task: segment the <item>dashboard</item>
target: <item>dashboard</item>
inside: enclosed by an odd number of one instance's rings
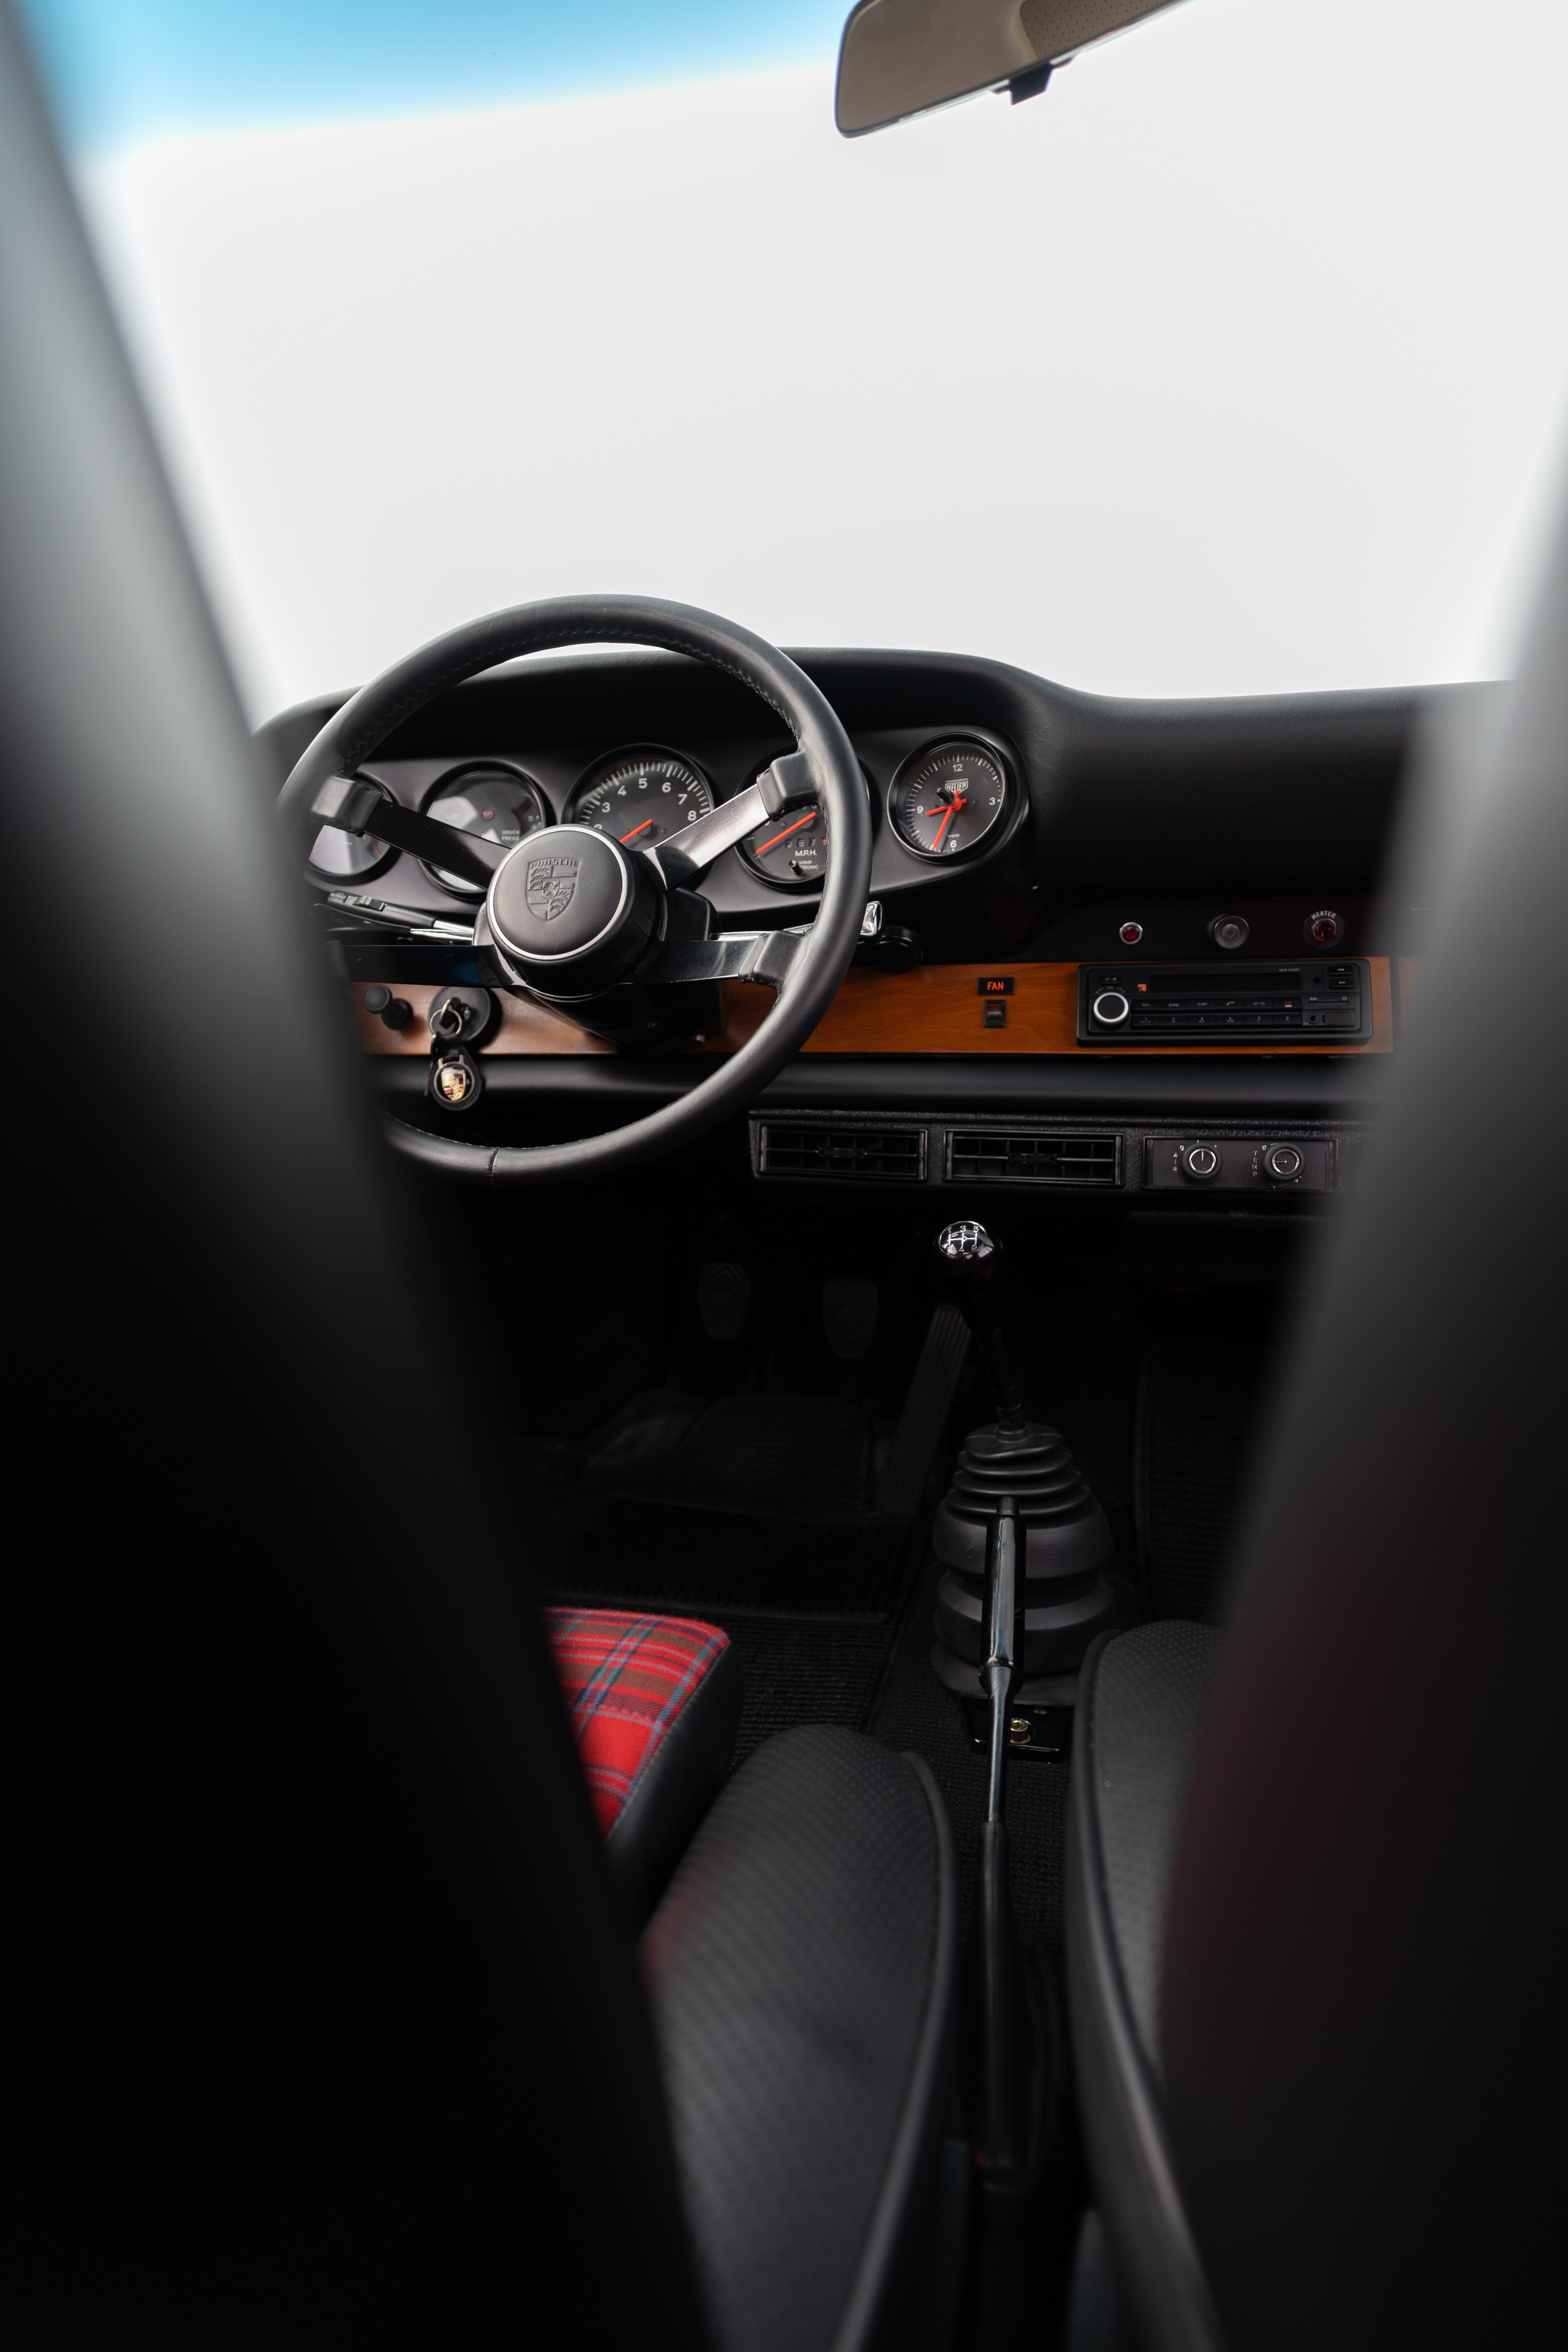
[[[738,793],[792,743],[784,735],[714,739],[688,733],[683,741],[504,746],[484,757],[374,759],[361,772],[398,802],[485,838],[509,845],[554,823],[583,824],[634,848],[656,847]],[[893,904],[943,874],[1003,848],[1028,810],[1017,751],[996,732],[973,723],[965,729],[867,730],[855,741],[873,822],[872,893]],[[805,918],[831,867],[831,844],[821,811],[814,803],[757,828],[705,875],[702,887],[724,927],[731,919],[795,923]],[[323,829],[311,853],[310,878],[348,915],[357,900],[455,921],[469,920],[483,890],[373,837],[360,839]]]
[[[1019,1184],[1106,1194],[1249,1192],[1269,1200],[1343,1190],[1418,968],[1424,917],[1381,896],[1407,750],[1427,708],[1447,690],[1162,705],[1087,697],[1003,665],[957,656],[836,652],[795,655],[838,709],[860,762],[873,825],[870,898],[862,945],[827,1017],[749,1120],[748,1163],[758,1183]],[[407,721],[362,772],[395,800],[502,843],[564,820],[593,825],[632,846],[660,843],[734,795],[789,744],[775,717],[733,677],[674,656],[615,652],[516,664],[450,692]],[[553,1010],[494,984],[471,940],[478,894],[467,882],[376,840],[324,835],[308,876],[379,1089],[402,1115],[439,1123],[444,1109],[423,1099],[433,1016],[454,989],[476,999],[470,1039],[483,1118],[506,1139],[612,1125],[682,1091],[767,1015],[767,990],[725,983],[703,1028],[674,1054],[631,1056]],[[833,852],[820,810],[809,806],[756,829],[701,877],[718,931],[756,931],[808,922]],[[276,783],[335,707],[338,698],[284,715],[260,737]]]

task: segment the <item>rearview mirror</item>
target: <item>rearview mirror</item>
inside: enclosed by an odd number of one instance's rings
[[[1016,100],[1043,89],[1053,66],[1174,4],[1176,0],[858,0],[845,25],[840,52],[835,104],[836,125],[844,136],[855,136],[989,88],[1009,85]]]

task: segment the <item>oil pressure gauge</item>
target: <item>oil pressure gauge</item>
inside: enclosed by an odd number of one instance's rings
[[[905,847],[923,859],[941,859],[963,856],[979,846],[1001,820],[1007,804],[1008,779],[999,756],[987,747],[967,739],[948,738],[925,747],[904,764],[889,791],[888,808],[893,829]]]

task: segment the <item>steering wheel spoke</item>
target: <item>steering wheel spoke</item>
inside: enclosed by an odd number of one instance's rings
[[[792,929],[721,933],[707,939],[667,941],[651,965],[638,975],[640,984],[651,987],[698,985],[725,980],[767,985],[780,994],[787,989],[805,948],[807,929]]]
[[[681,887],[712,865],[720,855],[784,810],[816,801],[820,790],[805,754],[796,751],[779,756],[741,792],[662,844],[639,853],[658,870],[667,887]]]
[[[403,806],[381,786],[365,778],[337,775],[323,781],[311,803],[311,814],[323,824],[356,836],[371,835],[479,886],[486,887],[509,851],[509,844],[493,843]]]

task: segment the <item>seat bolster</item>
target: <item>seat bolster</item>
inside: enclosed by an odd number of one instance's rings
[[[845,1728],[808,1726],[775,1737],[747,1759],[708,1815],[644,1937],[643,1948],[686,2206],[718,2352],[856,2352],[925,2342],[943,2256],[943,2150],[953,2090],[957,1972],[955,1870],[946,1809],[925,1765]]]
[[[738,1651],[732,1643],[718,1654],[673,1721],[608,1832],[605,1849],[640,1922],[647,1917],[729,1769],[741,1721],[743,1675]]]
[[[1079,1689],[1067,1856],[1067,1962],[1070,2010],[1083,2131],[1100,2213],[1144,2352],[1222,2352],[1224,2339],[1176,2179],[1162,2111],[1157,2052],[1158,1966],[1188,1772],[1213,1681],[1220,1637],[1207,1627],[1172,1622],[1101,1637],[1086,1657]]]

